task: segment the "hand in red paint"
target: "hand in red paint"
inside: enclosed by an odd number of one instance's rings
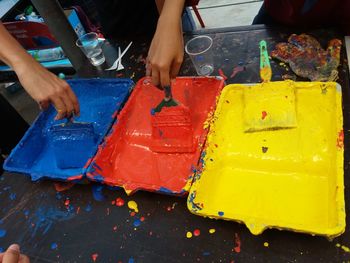
[[[22,254],[20,254],[20,249],[19,245],[15,244],[12,244],[4,253],[0,253],[0,263],[30,263],[30,261],[28,257]]]
[[[152,77],[152,82],[154,85],[162,87],[170,85],[172,79],[176,77],[180,69],[183,59],[184,54],[183,39],[181,20],[181,16],[183,5],[183,1],[166,1],[162,8],[160,17],[158,21],[157,28],[149,49],[146,67],[146,75]]]

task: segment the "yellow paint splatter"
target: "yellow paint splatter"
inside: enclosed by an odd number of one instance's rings
[[[136,212],[136,213],[140,211],[138,211],[138,206],[136,202],[134,201],[129,201],[128,204],[129,209],[130,209]]]
[[[337,242],[336,247],[340,248],[344,251],[348,253],[350,253],[350,248],[346,246],[342,245],[338,243]]]
[[[214,229],[209,229],[209,233],[212,234],[216,232],[216,230]]]
[[[268,242],[264,242],[264,247],[269,247],[269,243]]]
[[[193,236],[191,232],[188,231],[186,234],[187,239],[188,238],[192,238],[192,236]]]

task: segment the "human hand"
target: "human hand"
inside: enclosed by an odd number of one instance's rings
[[[20,254],[20,248],[17,244],[13,244],[9,246],[9,247],[4,253],[0,253],[0,263],[30,263],[30,261],[28,257],[22,254]]]
[[[170,85],[171,80],[175,78],[179,72],[183,59],[184,53],[182,29],[180,20],[176,19],[171,19],[165,16],[159,18],[155,35],[154,36],[149,49],[146,66],[146,75],[151,76],[153,85],[162,87]]]
[[[78,100],[76,96],[66,81],[62,80],[52,73],[47,70],[34,60],[30,59],[26,63],[22,63],[18,66],[14,68],[23,87],[28,93],[39,105],[41,109],[47,109],[51,102],[57,111],[56,120],[67,117],[68,118],[72,116],[72,114],[79,115],[80,111]]]

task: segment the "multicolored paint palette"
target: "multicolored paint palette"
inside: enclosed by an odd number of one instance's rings
[[[238,84],[226,86],[222,92],[208,137],[202,160],[203,168],[195,175],[188,199],[188,209],[195,214],[207,217],[243,222],[253,234],[260,234],[267,228],[285,229],[332,237],[342,234],[345,229],[345,214],[343,168],[343,128],[341,87],[335,83],[281,81],[252,85],[251,86]],[[273,117],[286,118],[278,109],[286,108],[285,103],[289,103],[288,108],[295,116],[283,125],[247,133],[244,120],[268,120],[270,114],[279,113]],[[259,93],[264,93],[265,102],[256,103],[256,110],[244,110],[248,104],[246,100],[251,88],[260,89]],[[292,88],[296,100],[290,98]],[[273,103],[273,110],[265,108]],[[280,98],[276,100],[276,89]]]
[[[75,133],[66,135],[66,137],[73,140],[69,140],[69,144],[77,144],[63,147],[61,151],[55,151],[56,146],[52,143],[53,139],[53,134],[49,132],[51,128],[63,123],[67,120],[57,121],[53,120],[56,114],[56,110],[52,107],[41,113],[17,146],[13,150],[10,155],[6,160],[4,167],[7,171],[29,174],[34,181],[43,178],[65,181],[77,180],[82,178],[89,164],[91,159],[95,154],[99,145],[115,120],[116,115],[124,104],[134,84],[130,79],[76,79],[67,81],[78,97],[80,104],[80,117],[75,118],[75,126],[79,123],[88,123],[93,126],[94,133],[95,137],[93,141],[87,141],[82,137],[87,135],[82,129],[76,129]],[[80,163],[73,168],[61,169],[59,163]],[[64,146],[64,141],[61,140],[57,143]],[[81,160],[80,156],[84,156],[84,160]]]
[[[206,123],[208,116],[214,112],[217,101],[224,84],[223,78],[218,77],[179,77],[172,85],[172,90],[174,97],[190,110],[196,151],[183,153],[166,153],[152,150],[153,141],[152,134],[152,110],[163,98],[163,92],[151,84],[150,78],[144,78],[139,81],[125,106],[118,117],[118,121],[114,125],[110,134],[105,140],[104,147],[101,147],[93,160],[92,164],[87,173],[89,179],[110,185],[123,187],[128,194],[140,190],[152,191],[180,195],[187,192],[191,184],[193,171],[197,165],[209,127]]]

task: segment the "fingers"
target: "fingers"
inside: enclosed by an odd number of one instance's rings
[[[163,88],[166,86],[170,86],[170,76],[169,71],[170,71],[169,67],[165,66],[160,68],[160,83]]]
[[[67,100],[69,100],[69,102],[65,103],[71,105],[72,108],[71,111],[67,111],[70,112],[74,112],[75,115],[79,116],[80,112],[80,106],[78,100],[76,96],[72,90],[66,82],[65,84],[67,85],[66,90],[67,96]]]
[[[19,245],[15,244],[12,244],[6,251],[4,254],[3,258],[2,263],[18,263],[20,256],[20,250]]]
[[[57,96],[58,97],[53,97],[51,100],[57,112],[57,114],[55,118],[55,120],[59,120],[65,118],[67,114],[67,109],[65,104],[62,100],[61,97]]]
[[[25,255],[21,254],[20,257],[20,258],[18,262],[19,263],[30,263],[30,262],[29,258]]]
[[[158,69],[159,68],[156,68],[152,67],[152,73],[151,71],[152,76],[151,74],[152,84],[155,86],[159,86],[160,84],[160,73]]]
[[[177,59],[179,60],[174,60],[174,61],[171,68],[170,73],[170,77],[171,79],[175,79],[177,76],[180,70],[182,63],[182,59]]]

